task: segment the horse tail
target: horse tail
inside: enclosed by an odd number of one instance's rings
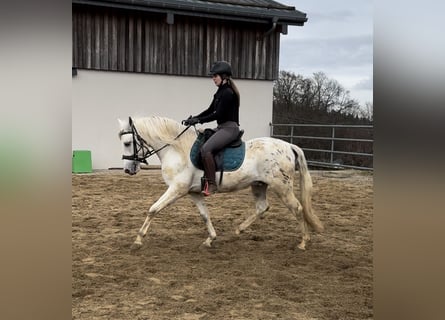
[[[305,156],[303,150],[296,145],[290,144],[293,151],[296,157],[296,164],[298,168],[300,176],[301,196],[301,200],[302,202],[304,219],[312,226],[315,231],[320,233],[324,231],[324,227],[322,223],[313,211],[312,206],[312,202],[311,198],[312,194],[312,188],[313,186],[311,177],[309,173]]]

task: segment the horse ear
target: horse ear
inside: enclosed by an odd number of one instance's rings
[[[118,118],[117,120],[118,120],[120,128],[123,129],[124,129],[125,123],[126,122]]]

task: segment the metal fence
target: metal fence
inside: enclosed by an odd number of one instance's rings
[[[373,125],[336,125],[314,124],[274,124],[270,123],[270,136],[276,138],[282,139],[294,144],[299,145],[305,152],[308,164],[314,166],[334,168],[351,168],[363,170],[373,170]],[[346,131],[353,136],[347,137],[342,137],[338,131]],[[363,130],[367,131],[364,135],[371,138],[357,138],[357,136],[363,135]],[[339,150],[340,145],[345,146],[346,143],[348,150]],[[324,141],[324,145],[322,146],[314,141]],[[351,163],[344,163],[345,158],[349,159]],[[320,131],[323,131],[323,136]]]

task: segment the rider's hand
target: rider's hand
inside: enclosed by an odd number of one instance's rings
[[[199,118],[195,117],[189,117],[188,119],[184,120],[183,119],[183,124],[188,126],[190,125],[194,125],[198,123],[199,123]]]
[[[191,115],[186,119],[181,121],[182,124],[184,125],[188,125],[188,120],[194,117]]]

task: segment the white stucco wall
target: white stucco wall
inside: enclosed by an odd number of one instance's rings
[[[78,74],[72,78],[72,150],[91,150],[92,155],[93,169],[106,169],[112,167],[122,167],[121,152],[121,146],[117,135],[118,131],[118,118],[123,118],[155,115],[168,117],[180,122],[191,114],[195,115],[208,107],[217,88],[210,78],[155,75],[131,73],[78,70]],[[269,124],[272,118],[273,81],[235,80],[241,95],[240,122],[241,128],[245,130],[244,141],[256,137],[269,136]],[[159,164],[158,157],[154,156],[149,159],[149,163],[154,165]],[[216,121],[207,126],[216,127]]]

